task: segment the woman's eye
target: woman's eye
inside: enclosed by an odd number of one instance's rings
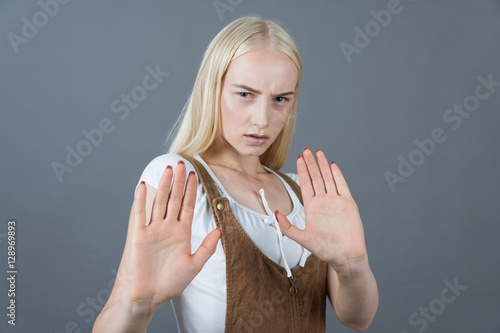
[[[241,97],[246,98],[250,97],[252,95],[249,93],[245,92],[242,92],[238,93]]]
[[[276,97],[276,98],[275,100],[280,103],[282,103],[288,101],[288,99],[284,97]]]

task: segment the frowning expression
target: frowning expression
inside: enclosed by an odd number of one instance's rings
[[[297,91],[298,75],[296,67],[290,59],[276,51],[258,50],[246,53],[232,60],[227,70],[222,84],[221,97],[221,112],[222,134],[226,142],[239,154],[261,156],[278,136],[286,122],[294,105]]]

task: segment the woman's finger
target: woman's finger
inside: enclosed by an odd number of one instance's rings
[[[133,221],[134,230],[139,229],[145,227],[145,222],[146,216],[145,211],[146,197],[147,193],[145,181],[141,181],[137,189],[135,197],[133,203],[132,208],[134,217]]]
[[[180,221],[186,223],[191,223],[193,218],[195,206],[197,191],[197,179],[194,171],[191,171],[188,176],[184,197],[182,204],[181,211],[179,218]]]
[[[196,251],[191,257],[197,272],[201,271],[201,270],[210,257],[215,253],[218,240],[219,240],[222,234],[222,229],[216,228],[207,235],[200,246]]]
[[[313,186],[315,194],[321,194],[326,192],[325,187],[324,181],[313,154],[310,149],[306,147],[303,154],[304,158]]]
[[[275,211],[275,216],[278,221],[281,232],[287,237],[293,240],[304,247],[306,247],[305,244],[306,240],[305,235],[305,231],[298,228],[290,223],[286,216],[282,214],[277,211]]]
[[[167,210],[166,219],[172,221],[178,221],[180,209],[182,202],[185,184],[186,176],[186,169],[183,161],[181,159],[178,163],[175,169],[174,174],[172,189],[167,203]]]
[[[325,154],[320,150],[322,149],[318,149],[316,152],[316,156],[319,166],[324,182],[327,193],[331,193],[338,194],[336,186],[328,160],[327,161]]]
[[[302,196],[304,201],[305,201],[313,197],[315,193],[313,187],[311,179],[308,172],[306,164],[302,155],[298,155],[297,165],[297,169],[299,180]]]
[[[153,208],[157,190],[155,188],[148,184],[146,184],[147,196],[146,194],[145,214],[146,212],[145,225],[147,226],[149,225],[151,221],[152,213]]]
[[[352,197],[346,181],[344,177],[337,164],[333,162],[331,162],[330,168],[332,172],[337,188],[339,195],[353,198]]]
[[[172,168],[169,164],[164,171],[160,180],[156,196],[154,203],[152,215],[152,222],[159,221],[163,221],[165,217],[167,203],[169,197],[171,184],[173,176],[173,172]]]

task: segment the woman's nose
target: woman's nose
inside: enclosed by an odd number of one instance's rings
[[[255,103],[255,109],[253,113],[252,114],[252,124],[262,129],[267,128],[269,125],[270,109],[270,105],[263,99],[257,103]]]

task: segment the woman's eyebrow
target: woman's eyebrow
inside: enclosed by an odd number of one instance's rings
[[[238,87],[253,93],[258,94],[262,94],[262,92],[260,91],[243,84],[232,84],[232,86]],[[290,91],[282,93],[273,95],[274,97],[279,96],[294,95],[294,91]]]

